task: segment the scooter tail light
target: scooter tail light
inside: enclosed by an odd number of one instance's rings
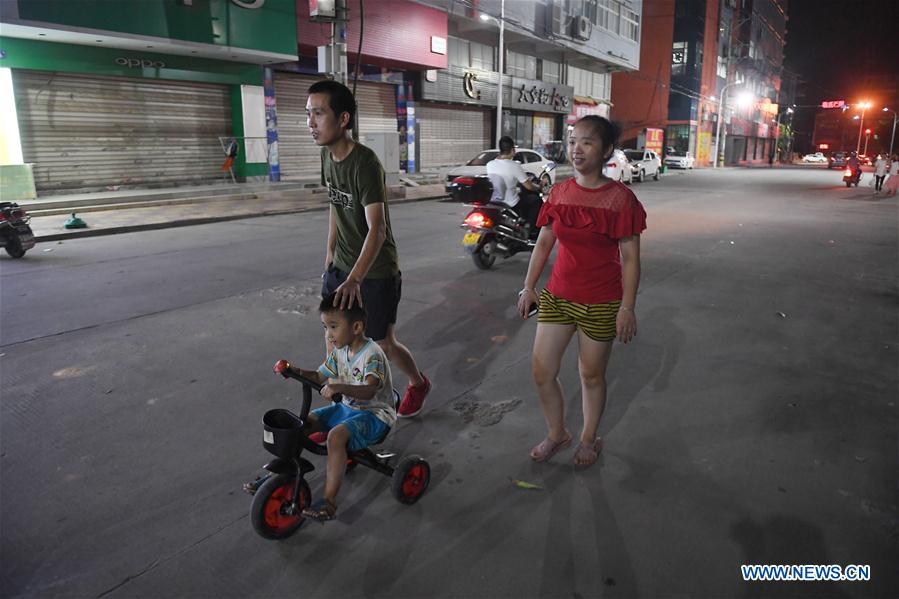
[[[470,177],[457,177],[451,182],[455,184],[472,186],[475,184],[475,180]]]
[[[0,222],[6,221],[7,219],[7,215],[4,213],[0,212]]]
[[[844,172],[844,176],[851,176],[852,174],[852,173],[851,169],[846,169]]]
[[[473,212],[465,218],[464,223],[470,227],[481,228],[493,228],[493,222],[491,218],[484,214],[479,212]]]

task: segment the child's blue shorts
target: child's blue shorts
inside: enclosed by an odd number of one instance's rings
[[[346,426],[350,433],[348,447],[349,451],[357,451],[365,448],[380,440],[389,427],[369,411],[352,408],[342,403],[335,403],[329,406],[315,409],[311,413],[315,415],[328,431],[340,424]]]

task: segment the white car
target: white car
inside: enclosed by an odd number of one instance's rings
[[[661,173],[661,160],[656,152],[649,150],[644,150],[628,149],[623,151],[631,164],[632,172],[638,182],[643,182],[647,176],[652,176],[655,180],[659,180]]]
[[[545,158],[533,150],[525,149],[517,149],[513,159],[521,164],[525,172],[541,178],[541,184],[545,186],[554,184],[556,175],[554,162]],[[486,164],[497,157],[500,152],[496,149],[490,149],[482,152],[462,166],[452,168],[446,173],[445,186],[448,193],[450,190],[450,185],[456,177],[486,175]],[[544,172],[543,168],[550,164],[549,173]]]
[[[664,160],[664,164],[668,167],[673,168],[690,169],[694,169],[695,160],[691,152],[672,152],[667,155]]]
[[[619,149],[615,149],[612,155],[603,168],[603,175],[607,178],[629,184],[632,182],[633,174],[629,160],[623,151]]]
[[[802,158],[802,163],[827,163],[828,159],[824,155],[822,152],[815,152],[817,153],[807,154]]]

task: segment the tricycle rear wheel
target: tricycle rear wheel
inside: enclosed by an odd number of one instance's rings
[[[413,455],[403,459],[394,471],[392,478],[392,491],[395,498],[400,502],[406,504],[412,504],[418,501],[428,487],[430,478],[430,468],[428,462],[418,456]]]

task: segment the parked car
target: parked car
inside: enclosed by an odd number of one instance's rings
[[[864,154],[859,154],[858,157],[862,165],[872,165],[873,161],[871,157]]]
[[[843,151],[836,151],[831,153],[828,164],[828,168],[841,168],[846,166],[846,162],[848,158],[848,154]]]
[[[656,181],[660,178],[661,170],[661,160],[656,152],[649,150],[639,150],[629,149],[623,151],[631,164],[632,173],[640,183],[648,176],[652,176]]]
[[[695,160],[691,152],[682,152],[674,151],[665,156],[664,163],[669,168],[694,169]]]
[[[816,152],[811,154],[806,154],[802,159],[802,163],[820,163],[822,164],[828,162],[828,160],[822,152]]]
[[[550,185],[555,183],[555,163],[543,157],[535,151],[528,149],[517,149],[513,159],[521,164],[526,173],[531,173],[541,179],[545,187],[547,178]],[[496,149],[489,149],[482,152],[462,166],[451,168],[447,173],[445,183],[446,192],[450,193],[450,186],[455,177],[486,175],[486,164],[497,157],[500,152]],[[548,173],[544,172],[545,165],[554,165]]]
[[[633,173],[630,163],[624,151],[616,148],[609,160],[605,165],[603,169],[603,175],[607,178],[629,184],[632,183]]]

